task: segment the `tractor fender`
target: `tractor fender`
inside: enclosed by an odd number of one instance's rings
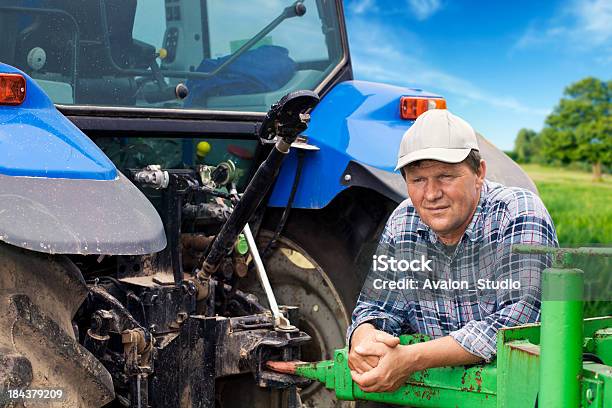
[[[105,254],[114,255],[143,254],[157,252],[165,247],[166,239],[161,219],[153,206],[139,190],[126,178],[91,140],[57,110],[42,89],[28,76],[15,68],[0,63],[0,73],[19,74],[26,78],[26,96],[24,102],[16,106],[1,105],[0,111],[0,240],[16,246],[39,252],[68,254]]]
[[[324,97],[311,114],[311,121],[304,135],[309,145],[313,145],[319,148],[306,151],[298,189],[291,207],[306,209],[319,209],[325,207],[343,190],[356,186],[369,188],[398,203],[407,197],[405,182],[399,173],[394,170],[399,146],[403,134],[415,121],[400,119],[400,97],[407,96],[441,98],[435,94],[421,90],[362,81],[346,81],[337,85]],[[535,185],[516,163],[482,136],[477,134],[481,154],[488,164],[487,178],[509,186],[522,187],[537,192]],[[297,165],[296,149],[292,149],[280,172],[269,201],[271,207],[286,207],[291,190]]]

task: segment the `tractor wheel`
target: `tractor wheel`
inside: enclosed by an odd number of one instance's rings
[[[305,249],[301,244],[287,237],[281,236],[277,241],[276,248],[264,262],[275,295],[279,304],[300,306],[300,322],[291,322],[311,336],[312,340],[301,349],[301,358],[305,361],[314,361],[331,359],[335,349],[344,347],[346,331],[350,322],[350,317],[358,290],[357,278],[346,275],[342,276],[342,272],[350,265],[334,247],[321,243],[320,250],[314,253]],[[312,408],[351,407],[354,403],[343,401],[338,401],[332,391],[328,390],[320,383],[314,383],[301,391],[301,396],[304,407]],[[265,248],[273,233],[264,229],[259,235],[260,248]],[[268,304],[265,295],[262,290],[255,292],[263,304]],[[323,257],[324,253],[331,254],[337,258]],[[350,293],[354,293],[355,297],[351,298]],[[331,263],[323,264],[326,260]]]
[[[344,347],[346,331],[350,321],[350,317],[361,286],[361,280],[355,273],[353,262],[344,249],[344,245],[334,233],[327,231],[319,224],[291,217],[284,234],[279,237],[274,248],[264,260],[268,276],[278,303],[282,305],[292,305],[299,306],[300,322],[292,322],[312,337],[312,341],[301,349],[303,361],[316,361],[332,358],[333,350]],[[301,391],[301,398],[304,408],[336,408],[355,407],[355,402],[337,400],[333,391],[327,390],[322,384],[314,383]],[[266,296],[258,281],[255,273],[248,276],[240,286],[242,290],[255,294],[263,305],[267,306]],[[263,226],[258,235],[258,246],[261,253],[273,235],[273,224]]]
[[[7,400],[7,389],[62,389],[62,397],[51,404],[52,400],[27,401],[27,406],[88,407],[100,407],[111,401],[114,397],[112,378],[104,366],[79,343],[71,320],[87,294],[87,288],[79,270],[66,256],[53,256],[35,252],[0,243],[0,392],[0,406],[23,406],[21,402]]]

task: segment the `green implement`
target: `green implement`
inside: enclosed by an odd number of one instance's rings
[[[574,268],[573,255],[587,253],[591,256],[611,256],[611,250],[586,248],[568,249],[518,246],[514,251],[522,253],[553,253],[554,265],[542,272],[542,324],[533,324],[499,330],[497,341],[497,358],[492,363],[469,366],[432,368],[414,373],[397,391],[378,393],[364,392],[353,382],[348,364],[348,348],[335,350],[333,360],[312,363],[298,362],[269,362],[268,366],[273,370],[298,376],[321,382],[341,400],[367,400],[412,407],[467,408],[485,407],[500,408],[592,408],[612,408],[612,316],[583,320],[583,271]],[[401,335],[399,344],[406,345],[429,340],[425,335]]]
[[[466,367],[445,367],[425,370],[414,374],[405,385],[393,392],[375,393],[364,392],[352,380],[350,370],[347,363],[349,351],[345,348],[335,351],[333,361],[324,361],[316,363],[282,362],[269,363],[268,365],[275,370],[294,374],[324,383],[327,389],[334,389],[338,399],[347,400],[367,400],[416,407],[496,407],[496,368],[495,364]],[[404,345],[429,340],[426,336],[401,335],[399,343]]]

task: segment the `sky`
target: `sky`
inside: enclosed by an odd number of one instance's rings
[[[478,131],[503,150],[511,150],[517,133],[522,127],[540,131],[546,118],[559,101],[566,86],[590,75],[606,81],[612,79],[612,0],[523,1],[429,0],[345,0],[344,5],[354,74],[357,79],[421,88],[445,96],[449,110],[467,120]]]

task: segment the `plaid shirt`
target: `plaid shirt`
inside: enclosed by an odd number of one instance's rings
[[[433,272],[377,268],[371,267],[352,316],[352,322],[347,332],[347,344],[356,328],[367,321],[379,329],[397,335],[404,333],[422,333],[434,338],[450,335],[467,351],[489,361],[496,355],[496,333],[500,328],[537,322],[540,316],[540,272],[552,262],[549,255],[518,255],[511,252],[512,244],[526,244],[558,246],[556,234],[551,218],[538,196],[524,189],[507,187],[485,180],[476,212],[454,252],[443,245],[432,230],[422,222],[410,200],[403,201],[389,218],[379,243],[377,254],[400,259],[414,260],[426,256]],[[467,288],[422,288],[424,280],[434,281],[449,280],[466,283]],[[380,288],[381,282],[399,281],[407,279],[420,282],[410,289]],[[479,287],[479,278],[491,282],[514,281],[520,283],[520,287]]]

